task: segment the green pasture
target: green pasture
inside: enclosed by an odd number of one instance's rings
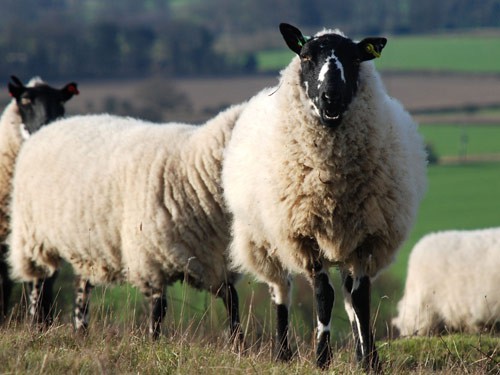
[[[462,165],[444,165],[430,166],[428,170],[429,185],[427,193],[420,208],[418,218],[410,237],[400,252],[396,261],[388,271],[401,283],[405,280],[407,262],[411,247],[424,235],[433,231],[448,229],[469,229],[500,226],[500,162],[494,163],[474,163]]]
[[[428,143],[432,145],[436,150],[439,156],[452,157],[465,157],[468,155],[500,154],[500,126],[464,124],[435,124],[431,125],[424,125],[420,126],[420,131]]]
[[[431,144],[439,158],[456,158],[457,163],[435,165],[428,167],[428,190],[420,209],[419,216],[412,233],[389,272],[398,280],[405,280],[407,261],[411,248],[419,238],[432,231],[448,229],[469,229],[496,226],[500,226],[500,162],[473,162],[475,156],[490,155],[500,155],[500,126],[470,124],[466,125],[441,124],[421,125],[419,129],[427,144]]]
[[[382,70],[403,71],[458,72],[463,73],[500,73],[500,37],[491,35],[486,36],[476,35],[429,35],[427,36],[388,36],[388,42],[380,59],[376,60],[377,67]],[[262,51],[257,54],[257,64],[259,71],[263,72],[280,70],[285,67],[293,56],[293,53],[284,47],[283,49]]]

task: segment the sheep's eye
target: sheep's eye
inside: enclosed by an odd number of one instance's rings
[[[31,102],[30,98],[24,97],[22,98],[21,99],[21,104],[24,105],[29,105]]]
[[[301,54],[300,57],[303,62],[307,62],[312,60],[312,57],[309,55],[305,54]]]

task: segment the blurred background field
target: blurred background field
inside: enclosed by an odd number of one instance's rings
[[[497,62],[500,57],[500,32],[495,30],[486,31],[482,33],[473,30],[461,32],[444,34],[440,33],[414,36],[390,36],[388,45],[384,50],[383,59],[377,62],[377,67],[383,70],[391,70],[401,72],[418,71],[456,73],[471,73],[475,74],[486,73],[500,73],[500,67]],[[257,52],[257,69],[261,72],[273,71],[282,67],[292,56],[291,52],[284,49],[277,49]]]
[[[228,105],[246,100],[263,88],[277,84],[279,71],[294,57],[282,42],[276,25],[283,21],[294,23],[312,34],[324,27],[339,27],[355,39],[370,35],[385,35],[389,40],[381,58],[376,61],[389,94],[400,100],[415,117],[432,157],[428,170],[429,187],[414,228],[395,261],[375,282],[372,303],[376,318],[376,333],[379,338],[391,336],[389,323],[403,290],[409,253],[418,239],[429,232],[446,229],[467,229],[500,226],[500,2],[493,0],[479,2],[410,0],[395,2],[385,0],[352,2],[317,0],[276,1],[272,13],[266,0],[233,2],[221,0],[131,1],[58,1],[0,0],[0,81],[6,83],[11,73],[26,81],[33,75],[40,75],[52,84],[77,80],[82,94],[67,104],[69,114],[103,112],[134,116],[156,121],[187,121],[200,123]],[[219,331],[225,325],[225,313],[220,300],[177,283],[168,291],[169,303],[168,317],[175,327],[194,330],[201,336]],[[143,299],[134,288],[126,286],[97,287],[92,298],[92,318],[140,325],[145,322],[147,308]],[[243,321],[253,339],[272,336],[274,330],[274,313],[266,287],[246,277],[237,285]],[[315,320],[311,289],[301,277],[297,277],[293,292],[292,325],[298,336],[311,341]],[[72,304],[72,280],[70,267],[65,267],[56,285],[60,320],[68,322]],[[335,340],[342,344],[349,336],[350,329],[344,311],[337,273],[331,270],[338,291],[332,326]],[[8,103],[7,89],[1,89],[0,104]],[[18,301],[22,294],[19,286],[12,301]]]

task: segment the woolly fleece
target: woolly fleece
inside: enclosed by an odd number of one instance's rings
[[[449,331],[479,332],[484,328],[490,328],[500,321],[500,228],[463,231],[446,231],[434,233],[425,236],[415,245],[410,256],[404,296],[398,304],[399,315],[392,321],[399,330],[401,335],[427,335],[431,333],[437,333],[444,328]]]
[[[408,235],[426,188],[426,155],[423,141],[417,131],[417,126],[398,101],[388,96],[372,62],[361,63],[358,91],[338,129],[331,129],[322,125],[314,114],[309,100],[299,82],[300,61],[297,55],[282,73],[278,87],[263,91],[251,99],[238,120],[226,152],[223,170],[223,183],[228,208],[234,215],[231,253],[234,264],[242,270],[251,272],[261,281],[282,283],[288,272],[308,273],[315,259],[321,259],[326,266],[337,264],[350,271],[353,276],[364,275],[374,276],[391,262],[396,252]]]
[[[202,126],[179,124],[153,124],[138,120],[107,115],[79,116],[56,122],[38,132],[27,141],[19,156],[14,179],[12,234],[10,259],[15,279],[28,280],[52,274],[59,265],[62,258],[69,262],[77,273],[97,284],[118,281],[130,282],[146,294],[159,291],[168,283],[185,278],[194,286],[216,292],[224,281],[235,282],[236,274],[228,271],[226,251],[229,241],[229,222],[223,203],[220,178],[223,149],[230,137],[233,126],[244,105],[238,105],[226,110]]]

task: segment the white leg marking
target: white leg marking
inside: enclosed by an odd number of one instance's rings
[[[330,332],[331,328],[331,322],[330,322],[325,326],[318,318],[317,323],[317,327],[318,325],[317,332],[317,339],[319,340],[322,333],[326,332]]]
[[[288,285],[285,291],[279,284],[273,283],[269,283],[269,293],[270,291],[272,301],[277,305],[283,305],[290,306],[291,301],[290,290],[290,280],[287,280]]]
[[[331,318],[330,316],[330,320],[327,325],[324,325],[317,317],[317,339],[319,340],[320,337],[323,332],[330,332],[331,330]],[[321,274],[326,274],[328,281],[329,284],[333,291],[334,288],[328,273],[327,270],[323,269],[318,273]]]
[[[357,328],[358,332],[358,337],[360,341],[362,354],[363,356],[365,355],[363,343],[364,343],[359,319],[352,305],[352,298],[351,294],[360,287],[360,278],[353,278],[353,284],[352,289],[349,294],[347,299],[345,297],[345,309],[350,319],[351,323],[356,323]]]

